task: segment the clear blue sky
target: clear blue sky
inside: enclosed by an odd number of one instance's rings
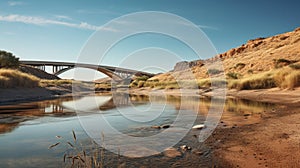
[[[295,0],[278,0],[268,1],[254,0],[250,1],[230,0],[122,0],[93,0],[95,1],[77,0],[44,1],[30,0],[10,1],[2,0],[0,3],[0,49],[12,52],[21,59],[32,60],[53,60],[70,61],[74,62],[79,54],[81,49],[90,36],[94,33],[95,29],[113,19],[132,12],[149,11],[160,11],[173,13],[185,18],[200,26],[210,39],[219,53],[225,52],[229,49],[240,45],[251,39],[258,37],[265,37],[293,30],[300,25],[300,2]]]

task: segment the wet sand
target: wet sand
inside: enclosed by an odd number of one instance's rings
[[[260,167],[299,167],[300,165],[300,123],[300,118],[299,107],[293,107],[279,106],[271,111],[266,111],[261,115],[261,119],[252,124],[243,124],[239,126],[232,127],[232,126],[223,128],[219,127],[209,139],[206,143],[214,150],[214,157],[219,160],[218,166],[223,167],[243,167],[247,168]],[[215,144],[216,141],[221,143]],[[224,120],[225,124],[228,121]]]

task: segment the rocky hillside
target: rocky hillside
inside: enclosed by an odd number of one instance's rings
[[[236,48],[231,49],[224,53],[218,55],[210,59],[206,60],[200,60],[189,62],[181,62],[176,64],[173,71],[163,74],[161,74],[151,78],[151,80],[168,81],[172,80],[174,76],[175,78],[184,80],[188,78],[185,75],[187,68],[191,68],[194,75],[199,79],[208,77],[207,69],[213,70],[211,68],[207,68],[213,66],[214,61],[218,60],[222,60],[223,66],[226,74],[230,73],[239,76],[248,76],[252,74],[256,74],[261,72],[268,71],[272,69],[295,63],[300,61],[300,28],[298,28],[293,31],[281,34],[266,38],[259,38],[247,41],[247,43],[240,46]],[[218,70],[214,70],[214,73],[218,73]]]

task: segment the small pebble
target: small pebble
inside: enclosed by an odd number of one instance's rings
[[[159,126],[150,126],[152,127],[150,128],[161,129],[161,127]]]
[[[179,147],[183,150],[191,150],[192,148],[191,147],[186,145],[183,145]]]

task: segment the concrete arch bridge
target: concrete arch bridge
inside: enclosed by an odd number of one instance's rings
[[[151,77],[155,75],[154,74],[146,72],[135,70],[111,66],[98,65],[81,63],[62,62],[46,61],[32,61],[22,60],[21,59],[20,64],[32,66],[41,70],[46,71],[46,67],[52,67],[52,74],[57,75],[59,75],[69,70],[76,68],[83,68],[92,69],[100,72],[106,75],[116,81],[120,81],[123,80],[128,79],[134,75],[137,76],[143,76],[143,75]]]

